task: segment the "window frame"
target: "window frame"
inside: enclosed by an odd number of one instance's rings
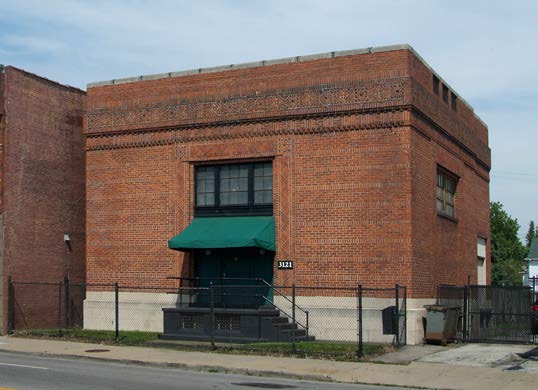
[[[266,216],[273,215],[273,165],[271,160],[265,160],[263,161],[254,161],[226,163],[198,164],[194,166],[194,216],[213,216],[252,215]],[[239,204],[222,204],[221,196],[223,193],[221,189],[222,179],[222,171],[231,167],[246,167],[248,172],[247,179],[247,202]],[[199,205],[198,200],[198,184],[199,186],[198,173],[201,168],[205,170],[212,170],[214,175],[212,180],[213,184],[213,205]],[[270,175],[257,176],[262,178],[264,184],[262,189],[255,190],[255,168],[267,164],[270,166]],[[267,188],[267,177],[270,177],[270,187],[271,194],[270,199],[270,203],[256,203],[255,191],[269,191]],[[230,176],[229,180],[237,179],[239,186],[240,177],[235,178]],[[227,191],[227,193],[232,193],[236,191]],[[206,191],[204,194],[211,193]],[[266,194],[261,197],[265,198]]]
[[[455,220],[456,218],[456,197],[459,178],[454,174],[438,166],[436,173],[436,207],[437,215],[449,218]],[[451,192],[448,184],[452,184],[453,189]],[[440,184],[440,178],[442,179]]]

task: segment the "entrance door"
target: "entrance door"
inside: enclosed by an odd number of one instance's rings
[[[273,264],[274,252],[261,250],[257,248],[235,248],[231,249],[212,250],[210,254],[205,252],[196,253],[196,275],[199,279],[199,287],[209,287],[211,281],[214,287],[214,299],[216,305],[231,307],[258,307],[266,303],[266,299],[272,300],[271,288],[267,285],[273,283]]]
[[[222,284],[222,270],[220,258],[214,251],[205,250],[195,252],[195,277],[199,278],[197,281],[197,287],[204,288],[208,288],[212,285],[217,285]],[[209,307],[210,298],[209,291],[202,291],[198,291],[196,303],[197,306],[205,307]]]

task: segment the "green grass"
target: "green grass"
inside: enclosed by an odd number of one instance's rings
[[[294,344],[290,342],[266,342],[243,344],[232,344],[218,343],[214,352],[234,354],[252,354],[261,355],[327,359],[343,361],[357,361],[357,343],[313,341],[301,341]],[[162,347],[180,350],[188,350],[199,349],[207,350],[211,348],[209,342],[187,342],[177,341],[169,342],[158,339],[158,333],[131,331],[119,331],[119,339],[115,340],[115,331],[74,329],[51,329],[47,330],[35,330],[17,331],[12,335],[16,337],[44,338],[103,344],[130,345],[146,345],[154,347]],[[372,360],[376,356],[386,351],[389,346],[381,344],[364,344],[363,351],[366,360]]]
[[[98,330],[68,329],[48,329],[46,330],[39,330],[17,331],[13,336],[26,337],[39,337],[57,339],[76,341],[95,343],[138,345],[157,340],[159,333],[132,331],[120,331],[118,339],[116,340],[114,331]]]
[[[293,344],[289,342],[265,342],[235,345],[227,350],[234,350],[240,353],[243,352],[258,353],[271,355],[276,354],[288,356],[303,357],[327,358],[339,360],[356,360],[357,347],[356,343],[335,342],[313,341],[304,341]],[[362,346],[365,357],[378,355],[384,351],[386,346],[379,344],[366,344]]]

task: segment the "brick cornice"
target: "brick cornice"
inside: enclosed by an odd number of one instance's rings
[[[380,110],[370,111],[358,110],[354,112],[340,113],[328,115],[310,115],[291,117],[281,117],[255,121],[251,120],[215,123],[197,126],[179,126],[156,129],[141,129],[134,131],[122,131],[110,133],[86,134],[86,150],[90,151],[127,148],[134,148],[192,142],[227,140],[261,137],[309,134],[318,134],[368,129],[398,127],[409,125],[408,107],[402,106],[388,110]]]
[[[488,150],[487,146],[481,145],[480,150],[477,152],[473,150],[465,143],[460,140],[437,124],[436,122],[425,113],[416,107],[412,107],[411,112],[413,121],[411,127],[416,131],[428,138],[431,138],[431,134],[429,134],[428,128],[433,130],[442,137],[448,140],[455,145],[467,155],[472,158],[475,162],[489,173],[491,166],[489,148]]]

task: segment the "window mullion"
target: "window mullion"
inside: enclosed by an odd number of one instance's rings
[[[248,205],[251,206],[254,204],[254,164],[249,164],[248,173]]]
[[[215,180],[214,181],[215,201],[215,207],[220,207],[220,167],[215,165],[214,170],[214,176]]]
[[[442,186],[443,204],[443,213],[447,214],[447,180],[445,176],[442,176]]]

